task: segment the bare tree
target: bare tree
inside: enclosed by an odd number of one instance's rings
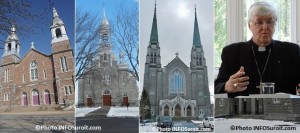
[[[41,22],[45,20],[46,19],[42,17],[50,12],[51,12],[51,8],[53,4],[50,0],[48,0],[49,6],[49,8],[46,8],[38,12],[32,10],[32,5],[30,1],[26,0],[0,0],[0,28],[0,39],[0,43],[3,43],[5,38],[10,32],[10,28],[11,28],[13,24],[18,30],[18,34],[21,35],[29,32],[33,32],[34,30],[34,22]]]
[[[139,62],[138,57],[139,53],[138,42],[138,3],[133,2],[132,4],[128,5],[121,3],[115,5],[115,9],[114,20],[111,26],[112,26],[112,41],[115,46],[117,46],[118,50],[124,52],[125,56],[126,59],[130,66],[128,71],[135,77],[138,82],[139,80]]]
[[[76,61],[75,65],[76,69],[76,81],[84,76],[85,73],[89,73],[91,71],[96,67],[98,63],[95,60],[99,52],[99,48],[98,44],[99,40],[98,29],[100,23],[98,15],[94,13],[89,12],[85,12],[83,13],[80,8],[77,8],[76,11],[76,40],[75,38],[76,44],[76,58],[75,56]]]

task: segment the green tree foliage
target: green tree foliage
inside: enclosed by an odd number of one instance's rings
[[[214,3],[214,11],[215,21],[214,19],[215,24],[214,31],[215,31],[214,38],[214,67],[219,67],[221,63],[221,53],[224,46],[227,45],[227,35],[226,10],[226,1],[224,0],[215,0]]]
[[[149,96],[146,90],[144,89],[143,88],[142,95],[140,101],[140,107],[139,105],[140,109],[140,119],[150,119],[151,117],[151,111],[150,111],[151,109]]]

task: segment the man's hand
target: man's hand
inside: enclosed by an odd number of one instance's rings
[[[241,66],[240,70],[236,73],[230,76],[229,80],[226,82],[224,90],[226,91],[224,92],[230,93],[243,91],[247,89],[247,85],[249,85],[249,77],[247,76],[245,76],[244,68],[245,67]]]

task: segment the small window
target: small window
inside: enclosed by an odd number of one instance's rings
[[[47,77],[46,71],[44,69],[43,71],[44,75],[44,79],[48,78]]]
[[[10,76],[9,67],[7,70],[6,68],[4,72],[5,76],[4,75],[5,78],[5,82],[9,82],[10,78]]]
[[[25,82],[25,74],[22,75],[23,82]]]
[[[64,57],[60,57],[61,69],[62,72],[67,72],[68,71],[68,67],[67,60],[66,56],[62,56]]]
[[[8,93],[5,93],[4,96],[4,101],[10,101],[10,98]]]
[[[6,94],[4,94],[3,100],[6,101]]]
[[[71,95],[72,93],[72,89],[71,91],[72,87],[70,86],[66,86],[64,87],[65,95]]]
[[[69,86],[69,89],[68,92],[70,96],[72,94],[72,90],[71,86]]]
[[[223,107],[224,105],[224,99],[220,99],[220,104],[219,102],[221,108],[222,105]]]
[[[274,104],[279,104],[280,102],[279,98],[274,98],[273,101]]]
[[[105,75],[102,75],[102,82],[104,85],[105,81]]]
[[[105,80],[107,84],[110,84],[111,83],[111,79],[109,74],[107,75],[105,75]]]

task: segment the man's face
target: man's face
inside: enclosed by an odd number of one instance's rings
[[[253,35],[253,41],[260,46],[266,46],[271,42],[273,34],[275,30],[275,21],[271,15],[267,16],[256,16],[252,17],[252,18],[249,24],[249,29],[252,31]]]

